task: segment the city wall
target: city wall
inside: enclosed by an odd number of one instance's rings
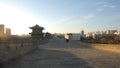
[[[17,44],[13,43],[15,44],[11,43],[2,43],[4,44],[0,44],[0,63],[7,61],[11,59],[13,59],[20,56],[25,54],[37,48],[37,46],[33,46],[32,43],[15,43]]]
[[[29,36],[24,37],[23,35],[23,37],[15,36],[11,36],[10,34],[11,30],[8,30],[8,34],[12,37],[8,38],[2,38],[0,42],[0,63],[7,61],[11,59],[13,59],[20,56],[25,54],[39,47],[36,45],[41,44],[43,44],[48,42],[51,37],[51,34],[47,32],[48,33],[45,33],[41,32],[45,29],[44,28],[36,24],[36,25],[29,28],[32,29],[32,33],[29,34],[31,34],[30,38]],[[2,28],[1,28],[3,31],[2,31],[4,35],[4,32],[4,25],[1,25]],[[44,33],[45,35],[43,38]]]

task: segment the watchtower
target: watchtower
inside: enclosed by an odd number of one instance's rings
[[[36,25],[29,28],[32,29],[32,33],[30,33],[31,35],[32,40],[33,44],[38,44],[42,41],[43,37],[43,32],[41,32],[45,29],[44,28],[36,24]]]

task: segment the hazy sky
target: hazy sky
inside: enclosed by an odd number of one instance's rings
[[[5,27],[8,27],[12,29],[12,34],[27,34],[32,31],[28,28],[31,26],[35,26],[33,25],[37,24],[45,28],[44,32],[49,31],[47,32],[55,33],[55,32],[59,33],[76,32],[76,33],[81,31],[82,29],[86,32],[98,31],[98,30],[102,31],[110,29],[115,29],[120,30],[120,0],[0,0],[0,24],[5,24]]]

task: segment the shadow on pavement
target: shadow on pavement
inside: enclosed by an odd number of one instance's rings
[[[0,67],[1,68],[95,68],[91,66],[86,62],[86,61],[80,58],[79,58],[76,56],[68,52],[61,51],[51,50],[43,49],[40,49],[36,50],[28,54],[17,59],[13,60],[3,63],[3,67]]]

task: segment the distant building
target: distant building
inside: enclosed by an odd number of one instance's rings
[[[68,36],[70,36],[69,39],[72,40],[81,40],[81,37],[79,33],[73,33]]]
[[[6,33],[5,33],[7,38],[11,36],[11,29],[10,28],[6,28]]]
[[[120,31],[118,31],[113,34],[117,35],[120,35]]]
[[[93,40],[94,39],[96,39],[96,34],[94,32],[92,35]]]
[[[69,36],[69,39],[72,40],[82,40],[86,38],[85,33],[84,35],[84,30],[82,30],[81,33],[69,33],[64,35],[65,38]]]
[[[87,39],[89,37],[92,37],[93,33],[92,32],[88,32],[86,35]]]
[[[84,30],[83,31],[82,29],[81,34],[84,35]]]
[[[116,30],[108,30],[107,29],[106,34],[113,34],[118,31]]]
[[[119,35],[120,33],[116,30],[105,30],[107,31],[102,31],[90,32],[86,34],[86,37],[92,37],[94,39],[104,36],[106,36],[110,35],[111,36],[117,34],[115,35]]]
[[[6,27],[2,24],[0,24],[0,38],[7,38],[11,36],[11,29],[9,28],[5,28],[7,29],[3,28]]]
[[[3,38],[4,36],[4,25],[2,24],[0,24],[0,38]]]
[[[80,35],[81,39],[81,40],[85,39],[85,37],[84,30],[82,30]]]

